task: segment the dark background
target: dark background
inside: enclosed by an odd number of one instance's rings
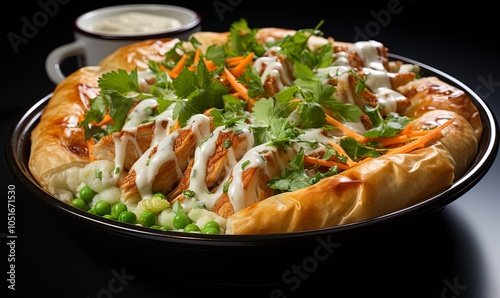
[[[334,297],[468,297],[491,298],[500,297],[500,204],[497,187],[500,168],[497,160],[486,176],[471,190],[435,215],[344,242],[334,257],[319,265],[317,270],[304,279],[296,291],[285,284],[281,290],[289,297],[321,296]],[[382,42],[393,53],[416,60],[449,74],[476,91],[496,114],[500,116],[500,55],[497,11],[485,1],[472,1],[462,5],[454,2],[449,6],[432,1],[372,1],[368,5],[357,1],[329,2],[328,6],[318,1],[288,1],[213,0],[209,1],[148,1],[154,3],[181,5],[197,10],[202,15],[202,29],[206,31],[225,31],[234,20],[245,18],[251,27],[312,28],[325,19],[322,31],[338,40],[347,41],[369,38]],[[237,296],[269,297],[276,286],[267,286],[257,282],[247,281],[245,286],[202,284],[203,276],[213,274],[213,269],[186,260],[186,265],[193,268],[193,274],[178,280],[162,278],[158,272],[177,268],[153,268],[147,272],[129,270],[127,274],[134,276],[121,290],[107,296],[104,291],[114,272],[126,268],[126,260],[111,257],[90,239],[80,237],[79,232],[36,204],[8,172],[5,160],[1,159],[5,173],[4,186],[16,185],[16,292],[7,291],[7,297],[27,297],[28,291],[42,297],[152,297]],[[55,86],[46,76],[44,66],[45,58],[52,49],[73,40],[72,23],[78,15],[95,8],[120,4],[137,3],[141,1],[71,1],[41,0],[37,1],[15,1],[10,4],[11,9],[4,9],[3,27],[3,96],[1,106],[1,138],[8,144],[9,130],[21,113],[37,101],[52,92]],[[44,7],[51,7],[50,16],[21,44],[14,46],[8,38],[11,33],[22,35],[24,23],[44,11]],[[7,250],[4,228],[2,229],[1,281],[7,280]],[[276,271],[283,272],[308,255],[299,255]],[[270,261],[262,270],[274,267]],[[71,60],[64,68],[73,68]],[[283,254],[294,253],[292,248]]]

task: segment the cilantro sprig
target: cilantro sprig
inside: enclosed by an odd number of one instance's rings
[[[99,139],[107,134],[121,130],[126,120],[128,113],[136,101],[152,96],[142,92],[138,83],[138,79],[137,68],[129,73],[122,69],[116,71],[111,71],[102,75],[98,80],[98,85],[101,90],[99,95],[90,101],[90,110],[86,113],[85,118],[80,124],[84,129],[86,139],[93,137]],[[101,127],[92,124],[97,123],[103,120],[107,114],[113,119],[113,122]]]
[[[177,119],[181,126],[185,126],[188,120],[192,115],[204,113],[207,110],[211,108],[223,108],[223,96],[228,93],[228,88],[218,81],[213,79],[204,62],[201,58],[195,71],[190,71],[185,68],[173,82],[173,86],[178,99],[174,99],[176,104],[173,113],[174,119]]]
[[[279,52],[285,55],[294,63],[304,64],[305,65],[312,69],[329,66],[332,63],[334,50],[332,44],[327,43],[315,49],[311,49],[308,45],[309,39],[314,36],[324,36],[324,33],[319,29],[325,21],[323,20],[313,29],[304,29],[298,30],[295,34],[287,36],[279,40],[269,43],[268,46],[279,46],[280,50]]]
[[[254,119],[254,123],[251,127],[255,138],[256,144],[268,143],[273,146],[281,147],[296,139],[301,133],[295,126],[290,123],[287,119],[280,116],[283,110],[280,107],[279,102],[275,102],[271,97],[266,99],[262,99],[255,103],[252,114]]]
[[[401,116],[398,114],[393,112],[389,113],[385,119],[381,115],[379,110],[380,106],[378,104],[376,107],[366,106],[365,109],[366,114],[368,115],[374,127],[364,133],[364,136],[370,138],[385,137],[389,137],[397,135],[402,130],[412,121],[412,118],[405,116]]]
[[[279,177],[273,178],[267,183],[267,186],[275,190],[275,193],[289,192],[304,188],[314,184],[327,177],[334,175],[338,173],[338,168],[335,166],[323,173],[317,172],[312,176],[308,175],[307,171],[304,166],[304,156],[305,148],[301,147],[299,151],[289,163],[289,168],[286,168],[281,172]]]
[[[250,28],[246,20],[241,18],[240,20],[233,22],[229,30],[228,42],[226,45],[226,53],[229,57],[233,56],[244,55],[253,52],[258,56],[262,56],[265,51],[265,47],[257,42],[256,38],[259,28]]]

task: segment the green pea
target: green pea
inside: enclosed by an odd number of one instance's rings
[[[92,208],[87,211],[92,214],[96,214],[95,208],[94,207],[96,206],[92,207]]]
[[[160,230],[168,231],[173,230],[172,228],[166,225],[162,225],[160,228]]]
[[[191,232],[200,231],[200,230],[199,226],[193,223],[189,223],[191,224],[187,224],[184,228],[184,232]]]
[[[87,202],[80,198],[76,198],[71,201],[71,205],[82,210],[87,211],[90,209],[90,208]]]
[[[80,189],[79,194],[80,198],[87,202],[87,203],[91,202],[93,198],[97,193],[88,186],[86,185]]]
[[[119,202],[115,204],[111,207],[111,215],[114,219],[118,219],[120,214],[124,211],[127,211],[128,209],[126,205],[123,203]]]
[[[187,214],[183,213],[178,213],[174,216],[173,221],[173,226],[177,229],[184,229],[187,225],[191,223],[192,221],[188,216]]]
[[[150,227],[155,224],[156,220],[155,214],[152,212],[148,210],[146,210],[141,213],[139,218],[138,221],[140,224],[146,227]]]
[[[103,215],[103,217],[108,219],[115,220],[110,214],[107,214]]]
[[[159,197],[163,199],[166,199],[166,197],[163,193],[157,192],[159,193],[155,193],[152,197]]]
[[[121,212],[118,218],[118,221],[133,224],[135,224],[137,220],[137,217],[135,213],[127,210],[128,211],[125,211]]]
[[[97,201],[94,207],[95,209],[96,214],[99,215],[104,216],[102,215],[110,214],[111,208],[111,206],[109,202],[102,200],[98,200],[100,201]]]
[[[207,234],[219,234],[220,230],[212,227],[208,228],[203,229],[202,233]]]
[[[209,221],[204,225],[204,229],[213,228],[217,230],[218,231],[220,230],[220,226],[217,222],[212,220],[213,221]]]
[[[150,228],[158,230],[162,229],[161,228],[161,226],[157,225],[151,225]]]

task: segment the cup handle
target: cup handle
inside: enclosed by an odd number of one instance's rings
[[[78,40],[73,42],[59,47],[50,52],[46,59],[45,64],[46,72],[49,78],[56,84],[64,80],[66,76],[62,72],[60,66],[63,61],[70,57],[77,56],[85,56],[85,50],[84,44]]]

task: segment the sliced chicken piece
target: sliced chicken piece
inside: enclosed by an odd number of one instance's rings
[[[131,130],[125,130],[113,133],[104,137],[93,146],[91,154],[91,158],[95,160],[107,160],[115,162],[117,166],[121,166],[123,170],[128,171],[144,152],[151,146],[152,142],[155,137],[160,137],[159,134],[164,135],[168,133],[166,130],[169,120],[159,120],[161,121],[150,122],[139,126],[135,129]]]
[[[387,75],[391,83],[392,89],[396,90],[398,88],[401,86],[405,85],[410,82],[416,79],[417,75],[413,72],[400,72],[396,73],[390,72]]]
[[[283,54],[279,54],[271,48],[264,56],[260,57],[254,62],[253,67],[261,77],[262,84],[268,96],[273,96],[284,88],[292,85],[294,80],[292,63]]]
[[[205,139],[210,135],[212,126],[210,118],[204,115],[194,115],[186,126],[165,136],[155,145],[147,150],[133,165],[120,187],[125,201],[137,201],[144,197],[148,197],[157,192],[168,193],[172,190],[182,177],[182,173],[187,167],[189,160],[193,158],[196,147]]]
[[[415,79],[415,73],[390,73],[383,71],[369,70],[365,69],[362,71],[350,72],[346,72],[336,77],[329,80],[329,83],[337,87],[335,97],[342,102],[354,104],[358,106],[364,111],[367,105],[373,107],[380,105],[381,116],[385,116],[391,112],[396,112],[400,113],[410,106],[410,100],[405,96],[396,90],[397,87],[404,85]],[[360,91],[356,91],[358,84],[363,84],[367,87]],[[371,128],[368,122],[364,122],[367,129]]]
[[[212,189],[219,184],[226,176],[231,167],[253,146],[253,138],[249,132],[244,132],[232,130],[226,130],[221,126],[214,131],[214,136],[215,140],[209,139],[205,142],[216,142],[207,146],[200,146],[197,148],[198,152],[195,152],[195,157],[189,164],[183,175],[182,179],[174,190],[167,197],[173,199],[182,194],[182,192],[190,187],[191,180],[200,181],[200,177],[192,177],[192,170],[194,165],[196,171],[205,171],[205,175],[204,183],[206,190]],[[194,160],[198,160],[195,167]],[[197,172],[196,175],[202,175]]]
[[[219,215],[226,218],[233,213],[246,207],[256,202],[266,199],[274,194],[274,190],[266,185],[270,179],[277,177],[284,168],[288,166],[289,162],[293,157],[293,150],[284,151],[275,147],[260,145],[247,152],[232,170],[227,180],[227,191],[223,191],[216,200],[212,210]]]
[[[390,71],[388,53],[388,49],[382,44],[372,40],[369,41],[360,41],[350,44],[336,45],[334,48],[334,62],[349,66],[355,69],[360,70],[366,67],[378,70]]]

